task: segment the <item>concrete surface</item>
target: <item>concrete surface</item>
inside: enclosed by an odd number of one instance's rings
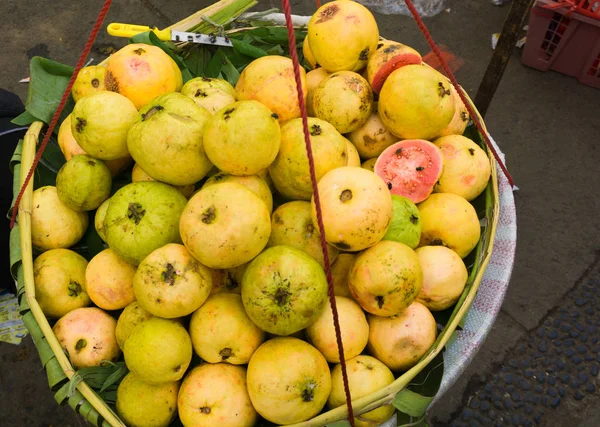
[[[516,194],[518,225],[517,257],[512,279],[501,314],[488,339],[465,374],[431,411],[430,417],[434,425],[447,425],[474,388],[502,366],[506,354],[532,331],[569,290],[592,262],[600,247],[599,196],[600,178],[598,163],[600,155],[597,143],[600,132],[600,91],[579,84],[575,79],[552,72],[544,73],[524,67],[520,62],[520,50],[516,49],[486,117],[486,124],[506,155],[508,166],[520,190]],[[68,0],[43,4],[13,0],[3,0],[0,4],[0,16],[4,17],[3,30],[0,34],[0,84],[25,99],[27,86],[16,82],[27,75],[29,57],[37,53],[68,64],[75,63],[102,3],[98,0],[83,2]],[[48,389],[35,349],[28,338],[20,347],[0,343],[0,426],[80,425],[84,423],[68,408],[57,408]],[[500,32],[508,7],[494,7],[489,0],[449,0],[448,11],[425,21],[435,39],[465,61],[456,74],[459,81],[473,96],[492,54],[490,42],[492,32]],[[183,18],[207,5],[208,1],[122,0],[115,2],[104,25],[116,21],[163,26]],[[376,15],[383,36],[409,44],[425,55],[429,50],[415,23],[409,17]],[[117,47],[124,43],[101,32],[91,55],[97,62],[103,58],[100,48],[110,45]],[[598,425],[600,400],[597,396],[586,397],[588,425]],[[293,14],[309,14],[314,10],[312,1],[292,1]],[[280,5],[276,0],[262,1],[259,10]]]

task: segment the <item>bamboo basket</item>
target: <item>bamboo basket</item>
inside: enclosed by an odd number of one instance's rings
[[[33,257],[31,233],[32,194],[35,180],[30,180],[18,208],[18,223],[11,232],[10,242],[11,270],[16,279],[21,313],[25,324],[31,334],[48,377],[48,382],[58,404],[67,404],[92,424],[99,427],[125,427],[124,423],[111,408],[78,373],[61,347],[36,299],[33,272]],[[480,217],[483,227],[480,241],[475,249],[474,263],[477,268],[470,267],[466,288],[454,308],[452,319],[439,334],[434,344],[415,366],[401,375],[391,385],[351,402],[356,416],[383,405],[390,404],[403,393],[410,394],[407,385],[442,352],[465,317],[476,295],[492,253],[499,213],[499,198],[496,162],[479,135],[478,143],[487,153],[491,167],[491,178],[486,189],[481,197],[485,197],[485,208]],[[23,142],[19,144],[10,162],[14,175],[13,191],[17,194],[33,162],[44,123],[37,121],[30,125]],[[348,418],[346,405],[319,414],[310,420],[292,425],[296,427],[314,427],[327,425]]]

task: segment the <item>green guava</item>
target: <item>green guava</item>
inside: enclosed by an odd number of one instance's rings
[[[324,266],[324,257],[322,252],[319,229],[313,224],[311,214],[311,204],[307,201],[291,201],[280,206],[273,212],[272,219],[271,233],[267,247],[285,245],[299,249],[308,254],[318,261],[321,266]],[[334,246],[327,245],[330,264],[333,264],[339,252]]]
[[[196,183],[205,176],[212,167],[212,164],[206,155],[203,140],[203,132],[212,115],[205,109],[196,105],[193,100],[179,93],[169,93],[158,97],[141,109],[138,118],[132,126],[127,139],[127,145],[132,157],[142,170],[156,180],[173,185],[182,186]]]
[[[220,170],[233,175],[253,175],[266,168],[273,162],[280,148],[281,134],[277,115],[264,105],[254,100],[248,100],[238,102],[223,108],[214,114],[212,119],[207,126],[204,133],[205,147],[208,157]]]
[[[301,250],[287,246],[281,245],[267,249],[249,263],[242,281],[242,299],[247,313],[251,320],[264,331],[278,335],[289,335],[307,327],[314,322],[321,313],[327,300],[327,280],[322,268],[316,260]]]
[[[129,156],[127,145],[127,135],[130,128],[136,119],[138,112],[132,101],[118,93],[107,91],[103,91],[82,98],[78,101],[73,109],[71,117],[71,130],[75,139],[84,151],[95,158],[106,160],[113,160]]]
[[[135,182],[127,185],[118,190],[112,197],[105,218],[105,228],[106,242],[117,254],[131,264],[137,265],[154,250],[167,244],[181,242],[179,231],[179,219],[188,200],[178,190],[166,184],[158,182]]]
[[[80,211],[89,211],[98,208],[102,202],[108,198],[110,194],[112,183],[111,172],[104,162],[96,159],[88,155],[76,155],[64,164],[59,171],[56,178],[56,186],[59,199],[65,204],[75,210]]]
[[[413,249],[417,247],[419,243],[421,235],[420,213],[416,205],[409,199],[405,197],[396,195],[392,195],[393,213],[393,217],[387,232],[382,240],[390,240],[403,243]]]
[[[145,321],[153,317],[153,315],[143,309],[138,301],[134,301],[125,307],[118,318],[115,333],[118,345],[123,350],[126,341],[136,327]]]
[[[291,120],[283,125],[281,131],[281,147],[275,160],[269,168],[271,178],[276,188],[285,198],[295,200],[310,200],[313,192],[303,130],[302,118]],[[317,182],[330,170],[347,165],[347,140],[329,123],[321,119],[308,117],[308,124],[311,140]]]

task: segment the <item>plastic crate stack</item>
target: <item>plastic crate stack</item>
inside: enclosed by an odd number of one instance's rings
[[[600,0],[537,0],[531,12],[526,44],[522,56],[522,62],[526,65],[543,71],[552,70],[577,78],[580,83],[594,87],[600,88]]]

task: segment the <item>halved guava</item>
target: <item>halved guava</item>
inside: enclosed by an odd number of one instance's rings
[[[443,164],[443,158],[439,149],[434,144],[425,140],[416,139],[412,140],[404,140],[396,143],[384,150],[375,163],[374,172],[383,179],[392,194],[406,197],[416,204],[425,200],[431,193],[442,172]]]

